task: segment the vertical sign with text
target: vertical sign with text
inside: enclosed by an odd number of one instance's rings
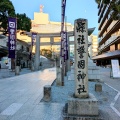
[[[68,49],[67,36],[67,32],[64,32],[64,30],[61,34],[62,46],[63,46],[61,52],[61,56],[63,57],[64,61],[65,62],[68,58]]]
[[[76,83],[75,90],[75,96],[79,98],[84,98],[88,97],[88,35],[87,24],[87,20],[85,19],[79,19],[75,20],[74,28],[75,32],[75,37],[74,41],[75,47],[75,85]]]
[[[64,39],[65,43],[64,45],[65,57],[65,61],[68,60],[68,41],[67,36],[67,32],[64,32],[64,34],[65,38],[64,36],[65,41]]]
[[[9,56],[9,58],[11,58],[15,59],[15,55],[16,45],[16,27],[17,29],[16,24],[16,18],[13,18],[9,17],[8,20],[8,35],[9,33],[8,42]]]

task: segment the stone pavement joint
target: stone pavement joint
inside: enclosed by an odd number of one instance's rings
[[[1,113],[1,115],[13,115],[21,108],[23,104],[18,103],[14,103],[12,104]]]

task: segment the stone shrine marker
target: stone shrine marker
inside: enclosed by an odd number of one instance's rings
[[[75,48],[74,52],[75,50],[75,92],[73,96],[69,97],[68,101],[67,110],[67,116],[69,116],[70,118],[71,115],[76,118],[76,114],[81,120],[83,115],[85,119],[88,120],[89,118],[94,119],[94,116],[98,116],[98,102],[94,95],[88,92],[88,35],[87,20],[85,19],[77,19],[76,21],[75,19],[74,30],[74,34],[75,38],[74,40]]]
[[[87,98],[88,96],[88,35],[87,20],[85,19],[79,19],[75,20],[74,31],[75,29],[75,38],[74,42],[75,46],[75,63],[76,61],[75,66],[75,85],[76,83],[75,90],[75,97],[80,98]]]

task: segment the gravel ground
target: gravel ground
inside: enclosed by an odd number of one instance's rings
[[[74,82],[73,80],[67,81],[69,80],[65,79],[65,86],[59,86],[61,87],[56,86],[56,82],[55,81],[52,87],[52,102],[56,102],[63,103],[67,102],[69,96],[73,95],[74,91],[74,85],[75,87]],[[89,82],[89,92],[95,95],[98,100],[99,100],[99,104],[104,106],[104,105],[108,106],[113,100],[113,99],[117,94],[118,93],[103,83],[101,83],[102,85],[102,90],[103,88],[102,92],[95,92],[95,84],[99,82]]]
[[[114,100],[114,99],[117,94],[117,92],[112,89],[105,84],[104,83],[100,83],[102,84],[102,92],[95,92],[95,84],[99,82],[93,82],[89,81],[89,93],[91,93],[95,95],[98,100],[99,110],[100,117],[104,118],[104,120],[120,120],[119,116],[111,109],[110,105]],[[56,82],[55,80],[52,86],[52,99],[50,103],[59,103],[63,104],[67,103],[68,98],[73,95],[74,91],[74,81],[72,80],[67,80],[67,78],[66,76],[64,83],[65,81],[65,86],[56,86]],[[40,101],[43,102],[43,101],[44,100]]]

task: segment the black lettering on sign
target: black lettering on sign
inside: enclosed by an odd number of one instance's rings
[[[82,80],[82,83],[84,83],[84,79],[86,76],[86,75],[83,71],[81,74],[81,71],[77,71],[79,72],[77,76],[78,81]]]
[[[85,44],[84,39],[85,41],[84,36],[85,35],[77,35],[80,37],[77,39],[79,46],[81,44]]]
[[[77,25],[76,28],[77,32],[83,32],[81,33],[86,32],[85,29],[85,23],[83,21],[79,21],[78,23],[77,21]]]
[[[78,50],[77,48],[78,53],[80,56],[78,57],[83,58],[83,56],[84,58],[83,53],[85,53],[85,49],[84,46],[79,46]]]
[[[78,62],[78,68],[80,69],[84,69],[85,67],[85,60],[81,60],[79,61]]]
[[[79,88],[77,89],[79,94],[87,91],[85,91],[85,86],[83,85],[79,85]]]

